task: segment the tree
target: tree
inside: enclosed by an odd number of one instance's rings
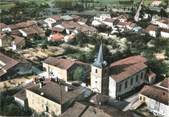
[[[83,79],[84,70],[82,66],[80,66],[76,67],[74,70],[73,68],[72,75],[72,80],[78,81],[82,81],[83,80],[82,77]]]

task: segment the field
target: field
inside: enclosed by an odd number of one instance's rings
[[[12,8],[15,7],[15,3],[13,2],[0,2],[0,9],[7,10]]]

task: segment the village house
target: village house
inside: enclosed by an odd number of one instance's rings
[[[59,42],[64,41],[64,35],[63,35],[59,33],[54,33],[56,34],[52,34],[48,37],[48,41],[50,41]]]
[[[59,24],[55,26],[51,29],[53,33],[62,33],[66,30],[65,29],[62,25]]]
[[[47,77],[50,78],[57,78],[61,79],[65,81],[72,81],[74,80],[72,76],[73,71],[77,70],[78,69],[82,69],[83,75],[81,77],[82,79],[80,80],[83,80],[87,78],[88,78],[90,70],[89,66],[88,65],[88,64],[75,60],[62,57],[50,57],[46,59],[43,63],[43,67],[47,73]]]
[[[47,24],[47,26],[50,30],[55,24],[56,26],[56,20],[52,18],[48,18],[43,21]]]
[[[66,31],[67,34],[70,34],[76,30],[76,26],[77,27],[80,25],[76,22],[72,21],[63,21],[61,25],[62,26],[63,26]]]
[[[67,34],[72,34],[73,32],[76,36],[78,33],[83,33],[89,35],[93,34],[97,32],[97,29],[91,26],[89,26],[86,24],[82,24],[78,22],[70,21],[63,21],[61,25],[63,28],[64,26],[64,30],[65,29]]]
[[[61,16],[61,19],[65,21],[72,21],[73,19],[74,18],[68,15],[63,15],[65,16]]]
[[[85,112],[83,113],[82,117],[135,117],[135,116],[139,117],[140,116],[136,115],[133,113],[129,111],[125,112],[123,112],[115,108],[108,106],[101,106],[100,108],[92,106],[89,106]]]
[[[38,25],[27,28],[19,29],[19,31],[23,37],[32,38],[33,36],[37,36],[44,37],[45,36],[45,32],[38,26],[36,26]]]
[[[144,86],[144,87],[139,94],[139,99],[140,101],[145,103],[148,110],[154,114],[155,116],[159,116],[168,117],[169,107],[169,96],[168,98],[169,92],[169,80],[167,79],[163,81],[160,86]]]
[[[109,18],[111,18],[110,14],[102,14],[98,17],[94,17],[94,20],[102,21],[106,19],[107,18],[111,19]]]
[[[12,76],[12,75],[16,74],[16,70],[17,66],[19,63],[19,62],[1,53],[0,54],[0,81],[7,80],[11,78]]]
[[[156,19],[152,19],[151,23],[155,25],[158,25],[160,28],[169,29],[169,18],[161,17],[163,18]]]
[[[148,25],[145,30],[145,32],[149,34],[150,36],[155,37],[156,37],[156,32],[159,28],[160,34],[160,36],[164,38],[169,38],[169,29],[162,29],[160,28],[156,25]]]
[[[10,28],[11,31],[18,30],[24,28],[33,27],[31,26],[37,25],[37,22],[33,20],[27,20],[29,21],[22,22],[15,24],[8,25],[7,28]]]
[[[88,106],[83,104],[79,102],[76,102],[66,110],[60,117],[80,117],[87,108]]]
[[[65,42],[71,42],[75,40],[76,34],[72,33],[73,34],[67,35],[65,36],[64,39]]]
[[[15,35],[10,35],[2,33],[0,33],[0,47],[4,48],[8,48],[14,50],[20,49],[24,47],[25,47],[25,39],[22,37]]]
[[[90,104],[86,105],[88,104],[84,104],[80,102],[76,102],[70,107],[68,107],[70,108],[66,110],[60,117],[135,117],[135,114],[129,111],[127,112],[123,112],[117,109],[106,105],[104,106],[100,106],[98,107]],[[139,117],[138,114],[137,117]]]
[[[159,6],[160,5],[162,1],[160,0],[154,0],[153,2],[152,0],[151,6]]]
[[[90,88],[95,92],[101,93],[107,95],[108,95],[112,98],[116,98],[125,96],[126,93],[130,92],[135,89],[141,87],[144,83],[148,83],[149,84],[148,80],[149,76],[147,73],[148,73],[148,67],[146,64],[147,60],[143,57],[138,55],[139,56],[133,56],[111,63],[113,64],[108,65],[106,61],[104,60],[103,55],[102,46],[101,44],[97,57],[94,62],[91,66],[91,79],[90,84],[91,82],[91,86]],[[153,80],[152,76],[155,77],[155,75],[152,75],[151,77]]]
[[[18,92],[13,96],[16,103],[18,104],[21,109],[26,110],[28,105],[27,103],[26,94],[26,93],[24,89]]]
[[[77,87],[63,83],[62,83],[58,81],[54,82],[55,81],[42,81],[44,82],[40,82],[31,87],[26,89],[26,97],[28,100],[28,107],[30,108],[37,113],[42,113],[43,115],[54,116],[54,115],[57,116],[61,115],[76,99],[82,99],[89,95],[87,94],[83,87],[79,86]]]
[[[114,22],[116,19],[111,18],[107,18],[103,20],[102,23],[110,27],[112,27]]]

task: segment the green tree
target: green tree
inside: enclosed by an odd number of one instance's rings
[[[83,67],[79,66],[75,68],[72,72],[72,80],[78,81],[82,81],[83,79],[82,80],[84,71]]]

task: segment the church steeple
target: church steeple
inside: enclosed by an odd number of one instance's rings
[[[104,61],[103,54],[103,47],[102,43],[101,43],[97,57],[94,62],[93,65],[101,68],[106,66],[108,64],[106,63],[108,62]]]

